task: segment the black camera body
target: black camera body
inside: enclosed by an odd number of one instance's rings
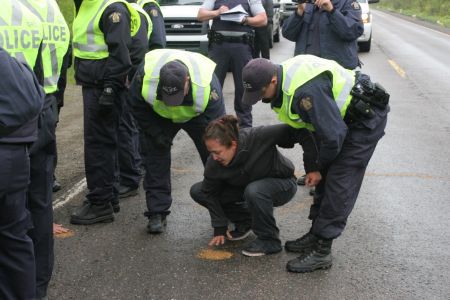
[[[306,3],[315,4],[313,3],[317,0],[292,0],[292,2],[300,4]]]

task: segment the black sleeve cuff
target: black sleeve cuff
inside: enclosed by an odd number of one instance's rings
[[[226,234],[227,229],[226,225],[225,227],[214,227],[214,236],[221,236]]]

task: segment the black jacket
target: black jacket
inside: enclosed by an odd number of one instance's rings
[[[205,166],[204,175],[204,179],[202,185],[202,192],[211,199],[217,198],[208,208],[214,212],[210,216],[216,216],[217,220],[211,220],[214,226],[226,227],[227,219],[218,199],[225,188],[235,187],[244,189],[249,183],[265,178],[290,178],[294,176],[294,167],[293,163],[279,152],[276,146],[287,148],[293,147],[297,143],[301,143],[305,153],[312,157],[317,156],[316,148],[311,134],[305,129],[296,129],[284,124],[240,129],[237,152],[235,156],[228,166],[223,166],[209,157]],[[308,168],[307,164],[311,162],[306,161],[305,167]]]
[[[0,143],[30,143],[37,139],[37,124],[38,116],[42,108],[44,100],[44,91],[40,86],[33,72],[25,65],[20,63],[13,58],[4,50],[0,47],[0,79],[0,110]]]
[[[109,54],[108,58],[97,60],[91,60],[75,58],[75,78],[78,84],[85,86],[97,87],[99,88],[110,87],[117,91],[125,87],[126,79],[132,65],[130,57],[129,48],[131,43],[130,24],[130,15],[128,10],[123,3],[112,3],[105,9],[100,22],[100,28],[104,34],[105,40],[108,47]],[[120,22],[113,22],[110,16],[114,13],[118,13],[121,17]]]

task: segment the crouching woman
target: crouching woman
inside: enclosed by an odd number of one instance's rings
[[[277,146],[286,147],[292,147],[296,143],[300,142],[305,150],[304,161],[309,167],[314,161],[314,142],[311,135],[305,130],[298,130],[284,124],[251,128],[239,130],[237,117],[227,115],[210,123],[204,134],[204,140],[210,155],[205,166],[204,177],[203,181],[195,184],[191,188],[191,196],[195,201],[209,210],[214,231],[214,236],[208,245],[222,245],[226,239],[237,240],[245,238],[252,229],[255,234],[256,239],[244,247],[242,253],[247,256],[259,256],[281,252],[282,248],[278,229],[273,213],[273,208],[285,204],[291,200],[296,193],[297,187],[293,163],[278,151]],[[310,184],[317,184],[320,180],[320,173],[307,171]],[[234,231],[227,231],[229,222],[234,223]]]

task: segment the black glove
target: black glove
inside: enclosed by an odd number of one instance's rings
[[[116,96],[112,88],[108,87],[106,87],[103,91],[103,92],[98,101],[98,103],[100,107],[100,113],[103,114],[109,114],[111,113],[113,109]]]

